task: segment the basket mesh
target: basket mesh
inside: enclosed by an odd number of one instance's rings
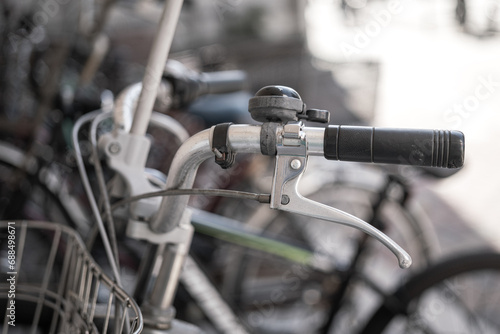
[[[53,223],[24,221],[22,222],[0,222],[0,312],[4,313],[2,329],[2,333],[139,333],[142,329],[142,316],[139,308],[133,299],[110,279],[95,262],[89,254],[79,236],[69,227]]]

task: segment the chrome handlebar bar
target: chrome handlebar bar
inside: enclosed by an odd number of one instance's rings
[[[323,156],[324,128],[301,127],[304,154],[300,155],[291,151],[298,147],[293,144],[283,153],[278,150],[271,202],[271,208],[287,211],[346,225],[356,228],[374,237],[381,242],[395,254],[401,268],[408,268],[411,264],[411,258],[403,249],[387,236],[369,224],[360,219],[341,211],[302,197],[296,189],[301,176],[305,170],[308,155]],[[192,187],[198,168],[203,161],[213,157],[212,146],[214,127],[193,136],[182,145],[174,157],[167,180],[166,189],[186,189]],[[189,197],[184,196],[175,196],[163,198],[158,214],[150,221],[150,229],[157,233],[166,233],[176,228],[187,206]],[[261,132],[264,127],[257,125],[231,125],[228,129],[227,138],[230,149],[235,152],[261,154]],[[288,200],[282,200],[283,196],[287,196]]]

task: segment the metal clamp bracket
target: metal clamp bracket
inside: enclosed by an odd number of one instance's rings
[[[219,165],[224,169],[230,168],[233,164],[235,160],[235,154],[230,148],[228,141],[228,132],[229,128],[232,123],[228,122],[230,123],[225,123],[216,125],[213,131],[212,146],[212,150],[215,155],[215,162]]]
[[[193,226],[190,223],[192,211],[187,208],[184,212],[180,225],[169,232],[160,234],[152,231],[149,227],[147,223],[134,220],[129,220],[126,233],[128,237],[140,240],[145,240],[153,244],[176,244],[183,247],[183,251],[188,251],[194,230]]]

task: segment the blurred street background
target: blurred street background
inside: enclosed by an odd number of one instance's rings
[[[226,58],[234,59],[237,67],[248,71],[253,91],[268,84],[284,84],[296,88],[309,106],[332,110],[332,124],[369,124],[386,127],[453,129],[463,131],[466,139],[465,167],[457,174],[447,179],[429,181],[425,178],[416,179],[418,200],[428,205],[423,209],[446,236],[460,229],[464,240],[450,238],[455,247],[478,247],[489,242],[500,249],[500,177],[498,173],[500,142],[496,137],[500,122],[500,2],[493,0],[464,1],[442,0],[431,1],[397,0],[359,0],[261,1],[215,0],[210,2],[194,1],[196,6],[188,7],[186,18],[195,14],[198,24],[181,24],[178,31],[178,45],[180,49],[190,45],[217,43],[224,45]]]
[[[451,129],[464,131],[466,140],[466,161],[463,170],[447,179],[429,181],[425,178],[418,179],[417,186],[419,201],[428,205],[423,209],[435,224],[442,223],[444,236],[463,227],[463,236],[477,235],[478,239],[470,243],[471,248],[489,242],[500,249],[500,178],[497,167],[500,160],[500,142],[496,137],[500,123],[500,6],[497,0],[458,1],[450,0],[309,0],[244,1],[238,0],[186,1],[174,43],[174,57],[189,63],[191,49],[213,69],[234,68],[247,70],[251,84],[250,94],[267,84],[282,84],[295,88],[310,107],[332,110],[331,124],[359,124],[392,127]],[[152,32],[160,11],[156,1],[145,0],[134,3],[134,16],[119,7],[113,13],[108,33],[119,46],[122,54],[139,63],[144,60],[150,41],[144,37]],[[131,81],[141,78],[128,67]],[[457,247],[470,244],[452,238]]]
[[[190,135],[221,122],[251,123],[247,101],[262,87],[274,84],[295,88],[309,108],[330,110],[330,124],[407,128],[461,130],[465,135],[465,166],[456,173],[433,168],[434,176],[409,166],[382,166],[311,159],[308,172],[304,177],[305,196],[349,212],[386,229],[414,257],[416,270],[430,249],[432,259],[458,251],[493,247],[500,251],[500,141],[497,137],[500,127],[500,0],[184,0],[181,16],[154,110],[166,113],[180,122]],[[24,218],[74,224],[82,235],[97,236],[84,190],[80,185],[71,133],[77,118],[91,111],[110,108],[123,89],[143,79],[152,42],[165,0],[0,0],[0,150],[0,212],[8,219]],[[242,319],[260,312],[255,296],[274,310],[273,291],[285,292],[291,296],[277,310],[284,315],[250,326],[270,326],[280,333],[285,322],[293,332],[306,332],[295,325],[296,321],[309,329],[303,310],[309,310],[312,316],[309,322],[318,325],[316,308],[330,307],[339,290],[338,306],[347,307],[346,327],[360,320],[358,305],[351,306],[351,300],[364,305],[372,297],[354,294],[344,300],[345,292],[358,284],[372,289],[372,280],[384,290],[392,289],[413,272],[400,270],[392,254],[378,243],[373,248],[353,229],[279,214],[265,206],[262,211],[244,201],[198,196],[189,203],[194,207],[245,222],[242,227],[265,231],[314,251],[313,265],[322,267],[321,255],[326,255],[336,274],[308,271],[304,277],[294,272],[303,260],[280,264],[289,248],[280,251],[277,262],[264,244],[249,250],[233,251],[233,240],[200,230],[192,246],[194,257],[228,300],[239,309]],[[221,169],[212,162],[201,165],[195,188],[235,189],[269,194],[273,169],[270,157],[238,155],[239,168]],[[233,86],[218,97],[210,93],[199,97],[200,72],[243,70],[249,78],[234,93]],[[147,133],[153,144],[146,165],[167,175],[172,157],[181,144],[153,127]],[[180,318],[205,322],[205,316],[190,291],[179,291]],[[131,272],[124,275],[132,287],[141,259],[142,246],[132,245],[125,254]],[[92,145],[81,132],[82,157],[89,158]],[[125,212],[116,225],[124,234],[129,215]],[[421,243],[428,226],[435,234],[428,243]],[[300,292],[289,278],[305,286]],[[122,199],[121,189],[113,200]],[[434,252],[437,243],[443,252]],[[98,131],[107,131],[105,123]],[[413,229],[415,220],[421,229]]]
[[[295,88],[310,107],[327,109],[332,112],[331,123],[462,130],[466,139],[466,161],[464,169],[448,179],[433,181],[419,180],[441,201],[429,201],[437,212],[445,203],[471,229],[500,248],[500,177],[498,173],[500,142],[496,137],[500,123],[500,6],[499,0],[420,0],[251,0],[186,0],[174,41],[172,56],[198,70],[242,69],[248,72],[250,84],[248,97],[264,85],[281,84]],[[154,0],[124,0],[117,2],[110,12],[104,31],[109,38],[109,55],[103,68],[106,75],[98,77],[96,91],[104,87],[116,94],[129,84],[140,80],[156,24],[160,16],[162,3]],[[38,36],[36,28],[30,36],[37,45],[37,52],[45,49],[47,36],[56,41],[75,32],[59,28],[73,20],[83,8],[74,1],[53,7],[50,2],[10,1],[1,6],[16,8],[20,14],[29,7],[34,16],[44,17],[44,35]],[[37,105],[36,97],[25,94],[20,98],[23,86],[29,86],[28,77],[21,76],[14,66],[3,68],[5,79],[5,94],[0,96],[6,119],[20,124],[21,128],[31,120]],[[26,46],[19,68],[29,63],[30,46]],[[41,65],[33,80],[42,82],[47,71]],[[6,39],[13,45],[23,40],[22,35],[13,34]],[[1,121],[2,131],[20,131]],[[239,99],[243,113],[248,99]],[[75,79],[68,75],[64,80],[71,83]],[[82,15],[80,25],[84,28],[86,20]],[[423,201],[431,196],[424,192]],[[86,94],[95,93],[87,89]]]
[[[488,31],[492,26],[498,28],[500,17],[494,1],[468,1],[468,22],[465,27],[458,26],[455,14],[457,2],[448,0],[426,1],[358,1],[359,9],[357,15],[348,24],[345,15],[334,1],[310,1],[306,12],[308,45],[312,53],[319,58],[333,62],[352,64],[371,62],[379,64],[379,73],[373,119],[376,126],[457,129],[463,131],[466,139],[465,167],[457,174],[431,186],[474,230],[500,248],[500,177],[498,171],[500,148],[500,142],[497,136],[500,123],[500,36]],[[352,74],[348,79],[362,82],[365,78]]]

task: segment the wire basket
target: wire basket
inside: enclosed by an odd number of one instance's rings
[[[105,275],[89,254],[79,236],[69,227],[53,223],[25,221],[21,222],[0,222],[0,312],[4,312],[2,333],[137,333],[141,333],[143,324],[141,312],[135,301],[111,279]]]

